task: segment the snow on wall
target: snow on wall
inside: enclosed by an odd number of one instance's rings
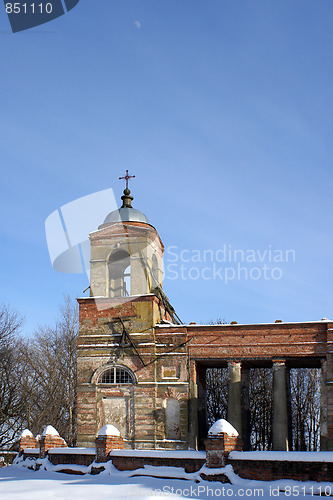
[[[284,461],[307,462],[333,462],[333,452],[308,452],[286,451],[252,451],[246,452],[232,451],[229,455],[230,459],[238,460],[271,461]]]
[[[209,437],[210,436],[222,433],[225,433],[230,436],[235,436],[237,437],[239,435],[237,431],[229,422],[224,419],[219,419],[212,425],[208,432]]]
[[[58,432],[53,426],[49,425],[47,426],[46,426],[42,434],[42,436],[50,435],[54,436],[58,436],[60,437]]]
[[[110,451],[109,456],[140,457],[155,458],[153,457],[162,458],[177,458],[182,459],[186,458],[193,459],[206,459],[206,451],[182,450],[152,450],[146,449],[144,450],[114,450]]]
[[[63,454],[86,455],[95,455],[96,453],[96,449],[94,448],[72,448],[64,447],[62,448],[55,448],[48,450],[48,454]]]
[[[33,435],[31,431],[27,429],[26,429],[24,430],[23,430],[20,436],[20,438],[27,437],[33,437]]]
[[[98,436],[120,436],[120,432],[119,431],[115,426],[108,424],[99,429]]]

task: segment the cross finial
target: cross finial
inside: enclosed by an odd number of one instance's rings
[[[122,179],[126,180],[126,189],[128,189],[128,180],[131,178],[135,178],[135,175],[129,175],[128,170],[126,170],[126,175],[123,177],[119,177],[119,180],[123,180]]]

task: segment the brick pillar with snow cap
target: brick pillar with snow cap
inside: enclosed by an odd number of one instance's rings
[[[100,429],[96,438],[96,462],[106,462],[110,451],[116,449],[124,449],[124,441],[120,434],[119,430],[114,426],[109,424],[104,426]]]
[[[237,431],[229,422],[224,419],[218,419],[209,430],[207,439],[205,440],[206,456],[206,465],[210,468],[217,468],[224,467],[230,451],[237,450],[242,452],[242,442]]]
[[[20,436],[19,445],[19,455],[22,455],[24,450],[29,448],[32,449],[39,448],[39,444],[35,438],[30,430],[26,429],[24,430],[23,430]]]
[[[53,426],[49,425],[45,427],[45,428],[41,436],[40,441],[40,455],[39,453],[40,458],[45,458],[48,450],[55,448],[67,447],[66,441],[62,438],[60,436],[57,430]]]

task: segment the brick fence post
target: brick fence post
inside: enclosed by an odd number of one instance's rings
[[[20,457],[23,453],[24,449],[29,448],[39,448],[39,444],[37,440],[35,438],[30,430],[26,429],[21,433],[21,434],[19,442],[19,455]]]
[[[46,454],[49,449],[56,448],[67,447],[66,441],[62,438],[60,436],[56,429],[52,425],[48,425],[44,430],[41,436],[40,441],[40,449],[39,458],[45,458]]]
[[[242,449],[242,443],[237,431],[230,423],[223,419],[220,419],[213,424],[208,433],[208,437],[205,441],[206,455],[206,466],[209,468],[217,468],[224,467],[230,451],[236,450],[241,451]]]
[[[124,441],[120,434],[118,429],[112,425],[106,425],[100,429],[96,438],[96,462],[106,462],[110,451],[116,449],[124,449]]]

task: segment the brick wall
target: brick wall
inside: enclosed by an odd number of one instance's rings
[[[322,321],[307,323],[276,323],[260,325],[205,325],[153,326],[160,320],[158,311],[161,305],[155,296],[143,295],[118,304],[116,299],[100,298],[105,307],[99,309],[93,298],[78,299],[80,307],[80,334],[78,340],[78,389],[77,393],[78,421],[78,441],[80,446],[92,446],[97,430],[107,423],[116,423],[111,421],[104,421],[102,399],[114,396],[115,389],[122,391],[121,387],[103,387],[96,385],[96,373],[110,360],[110,346],[116,346],[121,332],[114,322],[114,333],[107,324],[118,317],[131,317],[125,324],[147,366],[143,366],[139,358],[131,348],[125,349],[120,363],[135,372],[138,383],[134,385],[127,426],[131,431],[129,436],[124,436],[131,447],[142,448],[162,447],[169,448],[196,446],[195,429],[189,434],[190,420],[196,420],[198,413],[189,417],[188,403],[191,398],[197,402],[197,395],[190,395],[190,383],[195,384],[199,377],[197,371],[215,363],[226,363],[235,360],[258,366],[263,363],[267,366],[277,360],[285,359],[287,368],[295,366],[315,366],[319,368],[322,360],[327,360],[327,381],[333,381],[333,365],[331,347],[333,340],[333,323]],[[180,404],[179,435],[178,443],[167,440],[166,430],[165,405],[168,391],[172,393],[171,397],[178,399]],[[327,385],[327,432],[324,437],[327,448],[333,450],[333,385]],[[200,424],[193,424],[193,430]],[[168,379],[167,374],[174,374]],[[190,365],[191,373],[187,372]]]
[[[43,458],[46,456],[47,451],[54,448],[58,448],[67,447],[67,444],[65,440],[59,436],[53,435],[48,435],[48,434],[44,436],[41,436],[40,443],[40,457]]]
[[[324,481],[332,481],[333,475],[333,462],[304,462],[278,461],[238,460],[229,458],[226,462],[231,464],[236,474],[245,479],[268,481],[272,481],[282,479],[291,479],[301,481],[315,481],[319,482]]]
[[[209,436],[205,442],[207,465],[207,467],[212,468],[217,468],[222,467],[225,465],[230,451],[236,450],[241,451],[242,449],[242,444],[241,439],[237,436],[231,436],[225,433],[221,433],[220,435]]]
[[[20,455],[24,449],[29,448],[36,448],[40,446],[34,436],[27,435],[20,438],[19,447],[19,449]]]
[[[268,364],[281,359],[285,360],[287,367],[315,367],[320,368],[322,359],[327,361],[327,379],[330,383],[326,385],[327,395],[327,434],[323,443],[328,450],[333,450],[333,355],[331,346],[333,342],[333,323],[326,321],[317,321],[319,322],[258,324],[250,325],[205,325],[155,326],[155,335],[162,344],[173,335],[181,336],[187,343],[187,352],[190,359],[191,381],[198,381],[200,368],[204,371],[206,366],[214,366],[214,363],[225,363],[236,360],[255,366],[261,366],[260,363]]]
[[[231,464],[236,474],[245,479],[268,481],[272,481],[280,479],[291,479],[301,481],[315,481],[319,482],[332,481],[333,475],[333,462],[296,461],[270,460],[241,460],[226,457],[226,464]],[[113,450],[105,460],[112,460],[113,465],[120,471],[142,468],[146,465],[158,466],[183,467],[188,473],[199,471],[206,461],[204,457],[193,458],[183,457],[178,458],[174,457],[157,457],[126,455],[117,454],[117,450]],[[89,466],[94,460],[96,456],[88,452],[86,455],[82,449],[79,454],[59,452],[55,449],[46,453],[50,461],[53,465],[64,464],[73,464]],[[218,480],[224,482],[225,478],[215,476],[213,467],[210,475],[205,474],[205,479]],[[38,453],[24,453],[22,457],[38,458]]]
[[[95,460],[95,456],[89,453],[85,454],[81,452],[77,454],[69,453],[68,454],[53,452],[51,454],[49,450],[48,457],[49,461],[54,465],[63,464],[72,464],[88,466]]]
[[[117,469],[121,471],[126,470],[133,470],[144,467],[144,465],[158,466],[179,467],[183,467],[185,471],[190,473],[198,471],[205,463],[205,458],[199,458],[195,459],[191,458],[174,458],[152,457],[119,456],[116,455],[116,453],[112,453],[109,459],[111,459],[113,464]]]
[[[117,449],[124,449],[124,439],[120,436],[106,436],[102,435],[96,437],[96,462],[104,462],[108,460],[108,456],[110,451]]]

